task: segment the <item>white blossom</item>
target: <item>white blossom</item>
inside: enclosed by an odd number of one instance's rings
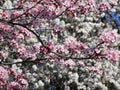
[[[6,0],[3,6],[3,8],[8,9],[12,9],[13,8],[11,0]]]
[[[38,84],[41,88],[42,87],[44,86],[44,83],[40,80],[39,79]]]
[[[33,65],[32,67],[34,71],[38,71],[36,70],[38,69],[36,65]]]

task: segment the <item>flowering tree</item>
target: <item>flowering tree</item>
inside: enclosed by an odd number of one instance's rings
[[[115,28],[113,28],[113,24],[109,24],[104,22],[97,22],[101,14],[102,16],[106,10],[114,9],[117,4],[117,0],[112,1],[98,0],[99,1],[91,0],[10,0],[1,0],[0,15],[0,58],[1,62],[0,71],[0,89],[17,90],[24,90],[29,88],[31,90],[35,88],[51,90],[67,90],[68,86],[73,90],[81,89],[86,90],[87,88],[94,89],[101,88],[105,90],[105,87],[109,89],[110,79],[111,76],[115,81],[115,77],[119,77],[119,71],[117,71],[119,68],[119,60],[120,54],[117,47],[119,43],[119,36],[117,33]],[[93,77],[97,77],[97,81],[95,81],[100,83],[94,83],[95,86],[89,84],[95,82],[90,80]],[[110,71],[112,68],[116,68],[116,73]],[[120,89],[114,83],[115,88]]]

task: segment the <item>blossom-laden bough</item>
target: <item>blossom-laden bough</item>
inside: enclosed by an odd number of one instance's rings
[[[106,23],[94,23],[94,20],[98,19],[101,13],[104,13],[104,11],[114,8],[117,4],[117,0],[112,1],[78,0],[16,0],[5,0],[7,1],[2,0],[0,8],[0,49],[1,69],[0,73],[1,77],[0,78],[0,88],[3,89],[7,88],[9,90],[15,90],[13,89],[21,90],[28,89],[28,82],[30,84],[34,82],[35,84],[29,86],[31,88],[45,87],[49,86],[48,89],[53,88],[57,90],[58,86],[61,85],[65,86],[64,89],[68,86],[72,89],[75,85],[76,82],[79,87],[84,80],[84,86],[89,87],[89,83],[90,83],[89,79],[95,75],[100,74],[100,81],[104,84],[104,79],[107,72],[106,66],[108,68],[107,64],[108,60],[111,66],[114,66],[114,64],[119,63],[120,52],[118,50],[117,46],[119,43],[119,36],[116,31],[111,29],[107,27]],[[71,70],[73,75],[74,73],[76,77],[68,75],[68,76],[65,75],[70,73]],[[75,67],[80,75],[77,77],[78,74],[73,72],[76,72]],[[60,75],[64,75],[60,77],[55,76],[55,74]],[[117,75],[119,71],[117,71],[115,76],[117,77],[120,75]],[[66,81],[67,77],[73,79]],[[58,78],[59,79],[62,80],[58,82],[60,83],[56,83]],[[40,80],[38,83],[36,79]],[[25,76],[25,72],[26,74],[28,77]],[[14,71],[17,70],[18,72]],[[80,80],[77,79],[80,78]]]

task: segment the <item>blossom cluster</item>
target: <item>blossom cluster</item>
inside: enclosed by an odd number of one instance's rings
[[[15,70],[7,68],[8,67],[4,67],[0,66],[0,88],[3,89],[7,87],[8,90],[12,90],[17,89],[18,90],[22,90],[28,87],[28,82],[25,77],[25,76],[21,74],[21,75],[16,72]],[[9,81],[9,76],[12,75],[13,75],[13,81]],[[12,80],[12,77],[11,78]]]
[[[116,73],[110,71],[114,69],[118,69],[118,64],[120,56],[120,53],[116,45],[119,41],[119,36],[113,26],[108,25],[103,22],[98,23],[94,20],[97,18],[103,13],[107,10],[114,8],[117,4],[117,0],[112,1],[110,0],[104,1],[106,0],[97,0],[99,1],[93,0],[11,0],[2,0],[0,3],[3,3],[0,8],[0,61],[2,66],[0,66],[0,89],[16,90],[35,89],[39,88],[42,90],[49,90],[54,89],[61,88],[61,90],[67,90],[68,86],[72,90],[82,89],[85,90],[93,89],[91,83],[94,83],[94,89],[98,84],[100,87],[100,83],[104,84],[110,76],[114,78],[120,76],[117,70]],[[103,81],[102,78],[106,78],[106,81]],[[109,73],[108,77],[107,78],[106,73]],[[97,84],[94,82],[96,80]],[[26,75],[23,74],[26,73]],[[78,88],[75,87],[78,86]]]

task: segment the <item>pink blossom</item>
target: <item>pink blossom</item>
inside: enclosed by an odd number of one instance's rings
[[[5,52],[1,51],[0,52],[0,59],[4,60],[7,56],[7,54]]]
[[[70,7],[72,4],[71,0],[64,0],[63,4],[67,7]]]
[[[16,78],[18,75],[18,73],[16,72],[17,71],[11,68],[10,70],[11,74],[15,76]]]
[[[23,1],[21,0],[19,2],[18,0],[15,6],[18,7],[24,6],[22,5],[23,3]]]
[[[83,43],[79,43],[79,48],[82,49],[87,49],[89,47]]]
[[[82,53],[87,56],[90,56],[94,54],[95,52],[96,47],[94,46],[90,47],[86,49],[83,49]]]
[[[0,35],[0,42],[5,40],[3,38],[3,37],[4,36]]]
[[[23,90],[23,87],[17,82],[10,82],[7,87],[7,90]]]
[[[97,10],[100,12],[110,9],[110,6],[108,2],[100,2],[97,6]]]
[[[4,88],[6,85],[6,81],[2,78],[0,78],[0,88]]]
[[[18,46],[17,52],[21,55],[19,56],[25,56],[26,52],[26,48],[22,46]]]
[[[27,80],[23,79],[19,79],[18,81],[22,86],[25,90],[28,86],[28,84]]]
[[[11,14],[11,18],[15,18],[23,13],[22,11],[18,11],[14,10]]]
[[[50,41],[49,40],[46,44],[47,47],[51,50],[53,50],[54,46],[54,43]]]
[[[104,42],[105,45],[108,46],[112,44],[113,43],[118,40],[118,34],[114,31],[108,31],[110,32],[105,32],[101,35],[99,39],[101,41],[99,42]]]
[[[60,59],[62,60],[59,60],[59,64],[64,65],[65,62],[64,59]]]
[[[14,39],[8,41],[11,46],[15,49],[17,49],[19,45],[18,46],[18,42]]]
[[[10,31],[10,26],[9,25],[0,23],[0,31],[5,33]]]
[[[46,8],[42,5],[40,4],[38,4],[35,6],[36,10],[37,8],[39,12],[40,12]]]
[[[20,31],[19,33],[22,33],[26,39],[32,38],[33,35],[30,31],[25,28],[21,27],[19,27]]]
[[[95,1],[93,0],[86,0],[86,2],[90,5],[91,9],[94,9],[95,7]]]
[[[9,19],[10,15],[9,17],[9,12],[5,11],[7,12],[2,12],[1,14],[3,19]]]
[[[26,75],[24,74],[18,74],[17,77],[17,81],[19,81],[21,79],[27,79]]]
[[[76,63],[80,66],[85,66],[85,65],[83,61],[79,61]]]
[[[115,1],[111,0],[109,3],[111,6],[112,7],[118,4],[118,2],[117,4],[118,0],[113,0]]]
[[[75,66],[75,62],[73,60],[69,59],[70,60],[67,60],[63,63],[67,66]]]
[[[0,66],[0,78],[4,79],[8,79],[9,78],[9,74],[7,70],[4,68]]]
[[[33,8],[30,10],[30,14],[32,14],[34,16],[38,14],[40,12],[38,8]]]
[[[69,11],[66,11],[66,15],[70,17],[70,18],[74,18],[75,17],[75,13],[71,10],[67,10]]]
[[[102,72],[98,67],[92,66],[93,67],[89,67],[89,70],[96,73],[102,74]]]
[[[55,45],[54,49],[54,53],[55,52],[62,54],[68,53],[68,50],[63,46],[65,45]]]
[[[56,9],[56,6],[54,5],[49,5],[48,8],[49,11],[52,12]]]
[[[118,61],[120,56],[120,54],[118,50],[105,50],[104,53],[105,54],[107,59],[113,61]]]
[[[24,35],[22,34],[18,34],[17,37],[16,37],[18,42],[22,41],[24,39]]]
[[[86,15],[89,15],[89,10],[90,12],[91,8],[90,6],[86,6],[83,10],[82,12]]]
[[[78,53],[79,51],[78,46],[79,48],[79,44],[74,37],[69,37],[65,39],[65,47],[71,52]]]
[[[42,53],[47,54],[48,54],[48,49],[42,46],[41,45],[40,49]]]
[[[27,58],[32,58],[30,59],[34,60],[38,57],[36,57],[37,52],[31,50],[27,50],[25,53],[24,57]]]
[[[35,52],[39,53],[40,51],[41,44],[39,43],[37,43],[33,45],[33,49],[34,47]]]

